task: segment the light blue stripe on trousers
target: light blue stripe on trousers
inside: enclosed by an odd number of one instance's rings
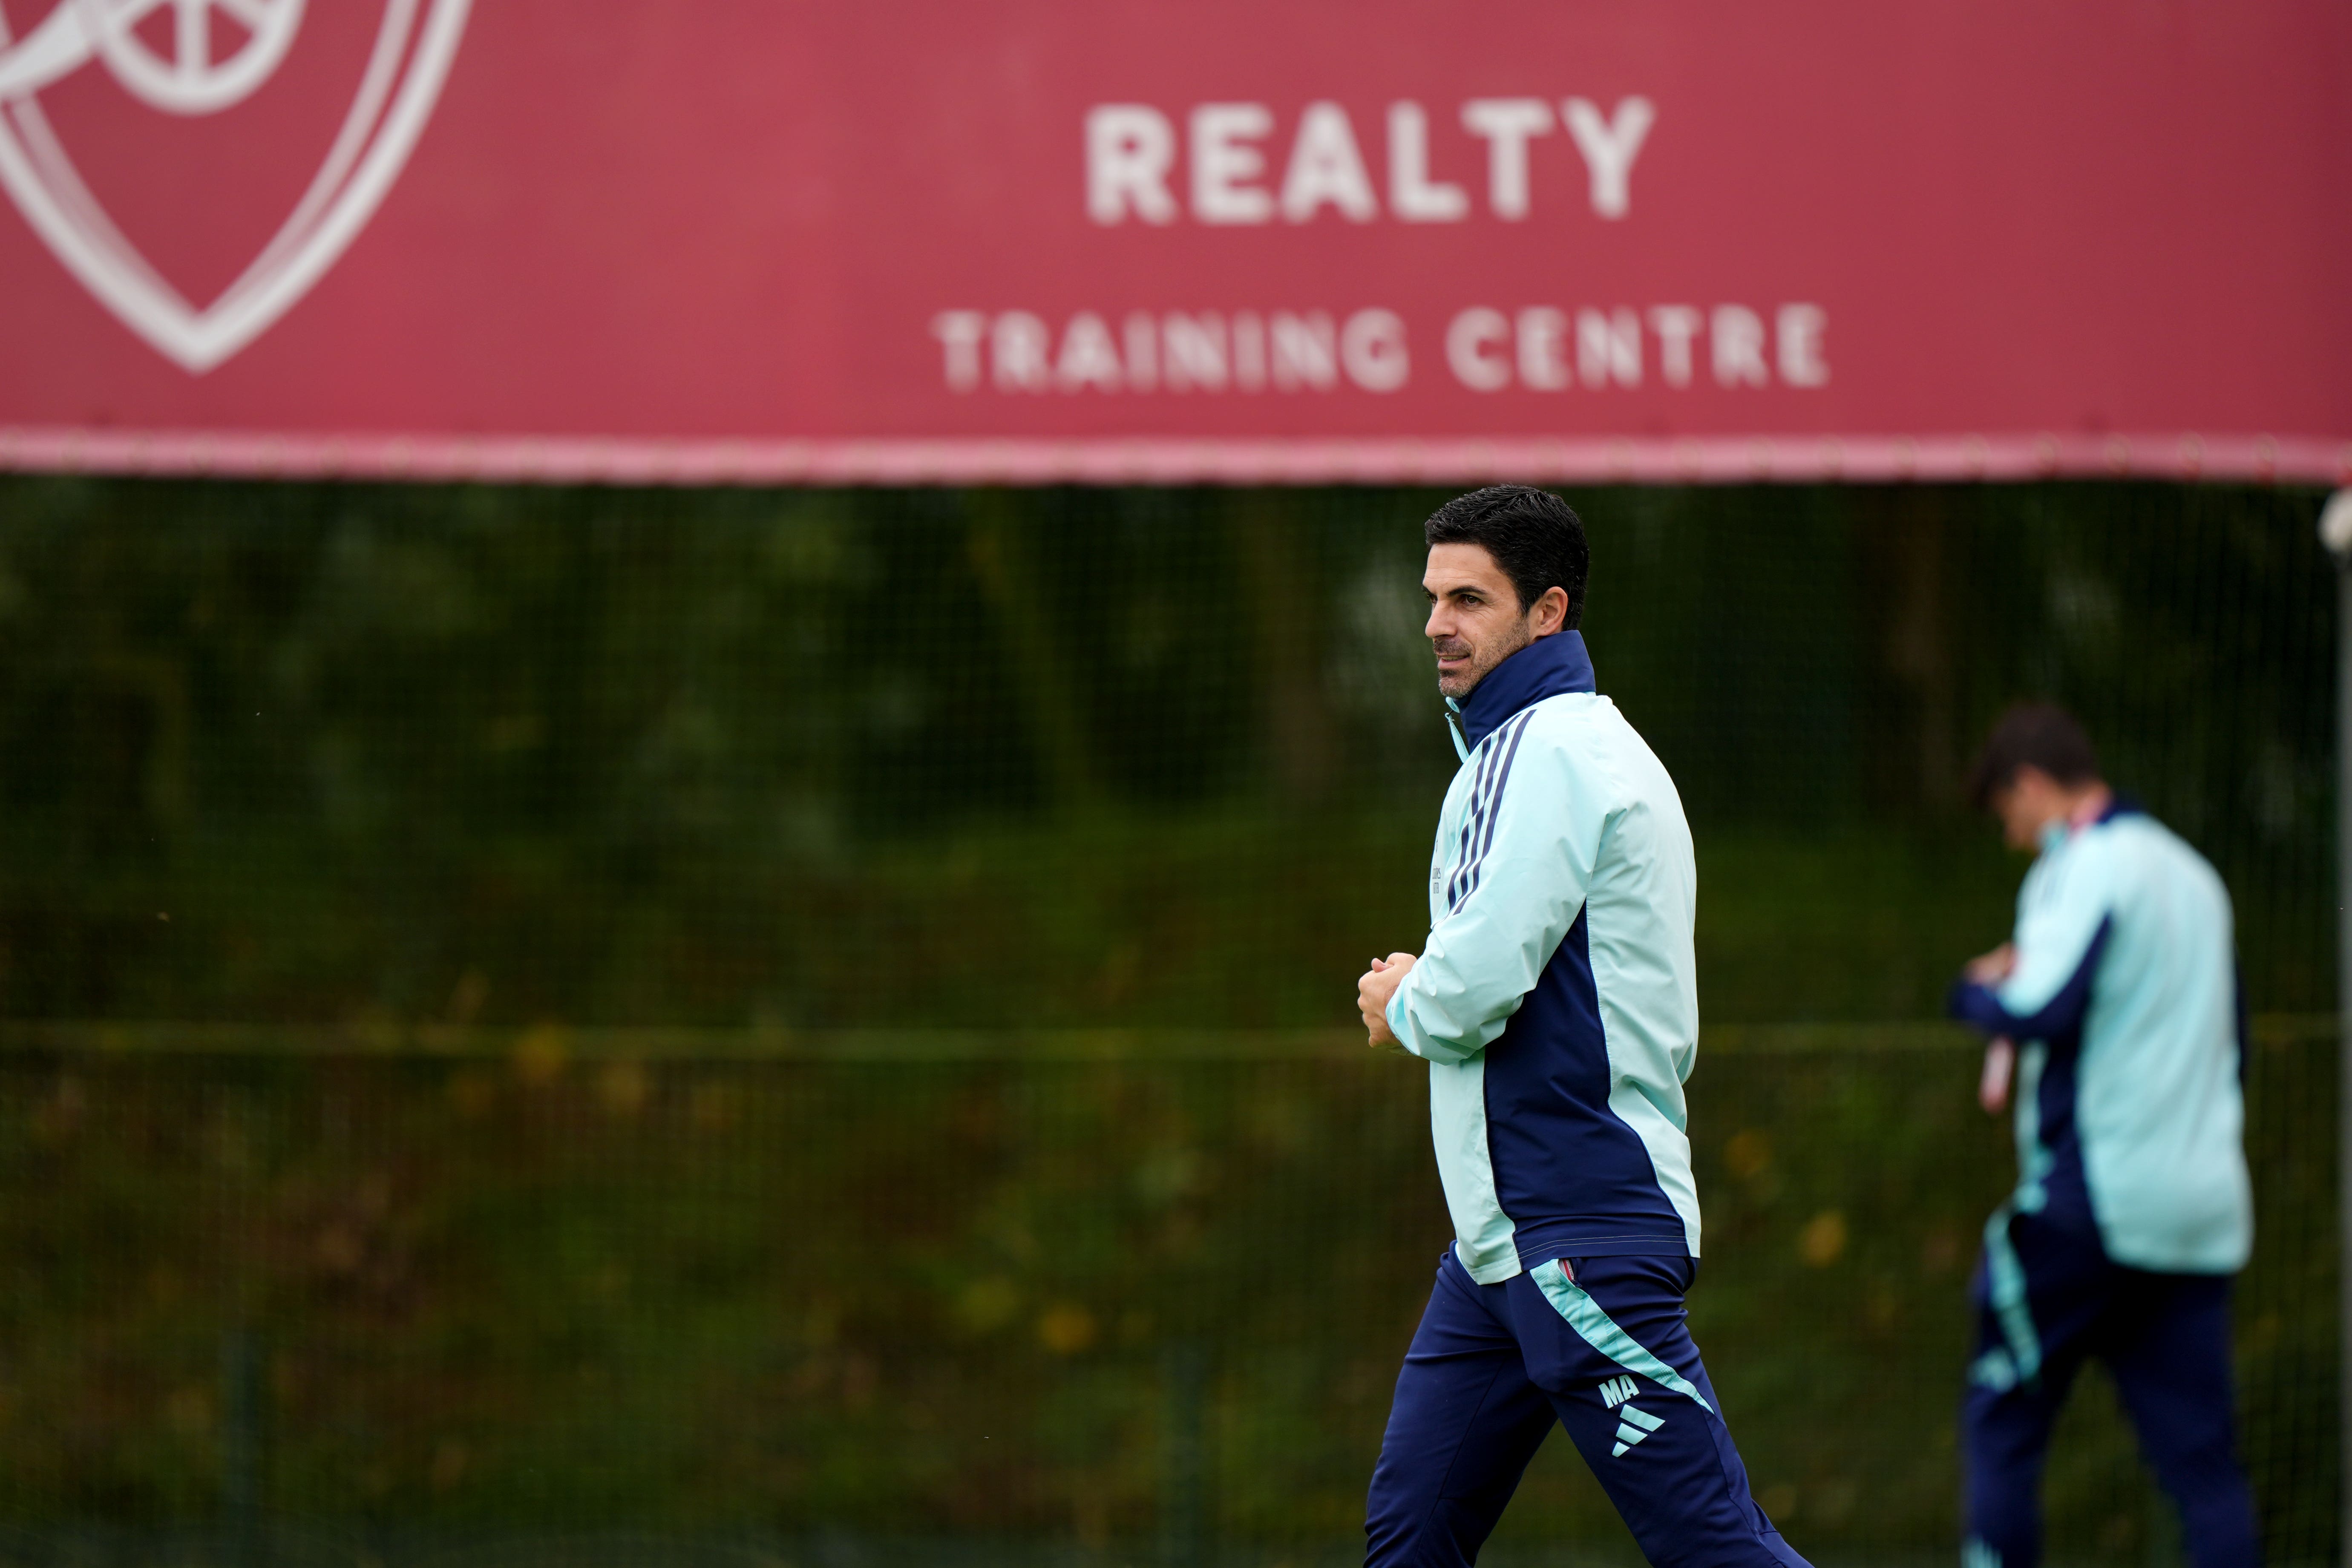
[[[1628,1371],[1685,1395],[1713,1414],[1711,1406],[1697,1388],[1641,1344],[1607,1315],[1591,1296],[1570,1278],[1564,1266],[1555,1262],[1532,1271],[1547,1300],[1577,1333],[1601,1353]]]

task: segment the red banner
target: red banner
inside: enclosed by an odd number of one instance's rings
[[[2352,12],[2336,0],[1723,5],[1684,0],[1434,7],[1388,3],[975,4],[395,0],[1,0],[0,464],[25,468],[719,479],[2015,477],[2076,472],[2352,479]]]

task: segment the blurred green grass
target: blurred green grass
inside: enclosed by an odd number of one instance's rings
[[[1418,1064],[1313,1032],[1160,1050],[1150,1036],[905,1037],[743,1037],[726,1061],[658,1033],[473,1035],[357,1053],[315,1038],[222,1055],[218,1039],[65,1042],[15,1035],[0,1072],[1,1511],[20,1524],[109,1518],[194,1526],[215,1510],[225,1440],[220,1335],[242,1331],[266,1348],[270,1510],[352,1530],[769,1531],[1149,1544],[1164,1508],[1169,1354],[1186,1345],[1206,1357],[1212,1520],[1221,1539],[1301,1552],[1352,1537],[1395,1369],[1446,1230],[1428,1153]],[[1805,1549],[1925,1552],[1950,1540],[1955,1481],[1949,1425],[1968,1334],[1964,1287],[1983,1216],[2010,1179],[2004,1132],[1972,1106],[1973,1049],[1947,1030],[1841,1026],[1724,1029],[1692,1083],[1693,1131],[1708,1235],[1692,1318],[1760,1491]],[[2332,1037],[2270,1022],[2252,1075],[2262,1242],[2239,1305],[2248,1441],[2276,1558],[2313,1558],[2333,1525]],[[2152,1514],[2125,1434],[2090,1388],[2051,1476],[2054,1542],[2066,1554],[2144,1555]],[[1619,1526],[1570,1451],[1555,1442],[1505,1522],[1504,1542],[1619,1542]]]

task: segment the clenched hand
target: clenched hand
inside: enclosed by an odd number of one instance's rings
[[[1391,998],[1417,961],[1417,954],[1392,952],[1387,959],[1373,958],[1368,970],[1359,980],[1358,1005],[1368,1033],[1368,1043],[1373,1047],[1398,1042],[1384,1016]]]

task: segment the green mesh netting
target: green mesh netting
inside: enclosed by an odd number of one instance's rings
[[[1444,1236],[1416,1068],[1346,1040],[1362,959],[1419,939],[1429,827],[1452,761],[1419,642],[1418,521],[1441,496],[1391,491],[661,492],[268,487],[9,479],[0,497],[0,1560],[38,1564],[998,1562],[1334,1563],[1349,1558],[1394,1371]],[[1601,682],[1675,771],[1699,839],[1703,1045],[1690,1097],[1710,1241],[1693,1319],[1766,1505],[1817,1562],[1949,1561],[1956,1529],[1953,1434],[1975,1235],[2011,1173],[2002,1131],[1974,1109],[1972,1046],[1932,1022],[1956,963],[2001,937],[2021,867],[1957,798],[1972,742],[2011,697],[2050,694],[2083,713],[2119,782],[2211,857],[2231,882],[2261,1038],[2250,1076],[2262,1240],[2237,1304],[2246,1441],[2273,1562],[2332,1560],[2337,1512],[2333,979],[2332,585],[2306,494],[2148,487],[1612,491],[1572,495],[1594,538],[1589,635]],[[2062,1429],[2050,1489],[2053,1561],[2157,1563],[2178,1552],[2104,1385],[2089,1378]],[[1552,1444],[1502,1525],[1496,1562],[1632,1561],[1630,1543],[1565,1443]]]

